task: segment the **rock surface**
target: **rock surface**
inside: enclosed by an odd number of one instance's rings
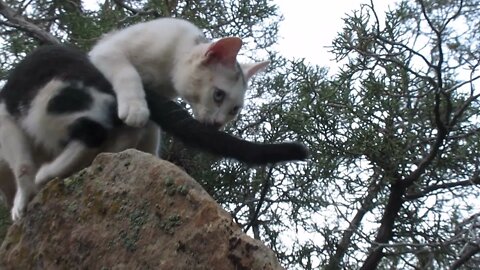
[[[199,184],[173,164],[134,150],[129,150],[116,154],[100,154],[90,167],[69,178],[52,180],[30,203],[25,217],[17,224],[12,225],[0,249],[1,269],[282,269],[273,252],[260,242],[245,235],[232,219],[202,188]]]

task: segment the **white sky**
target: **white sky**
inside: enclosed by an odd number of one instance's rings
[[[336,66],[333,60],[333,55],[328,52],[332,41],[342,29],[343,25],[343,18],[354,10],[359,8],[361,4],[369,2],[369,0],[336,0],[332,1],[306,0],[275,0],[278,6],[285,19],[280,25],[280,35],[277,49],[287,58],[305,58],[309,63],[332,68]],[[393,3],[396,1],[374,0],[374,4],[380,16],[387,8],[389,3]]]

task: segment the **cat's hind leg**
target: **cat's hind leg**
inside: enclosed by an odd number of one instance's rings
[[[34,183],[34,177],[36,169],[33,159],[32,151],[30,143],[26,135],[7,112],[4,104],[0,104],[0,148],[2,156],[10,168],[15,178],[17,189],[13,201],[13,206],[11,210],[12,220],[17,220],[23,216],[25,210],[29,200],[36,193],[36,187]]]
[[[106,142],[108,135],[108,128],[96,121],[90,119],[86,117],[83,117],[76,120],[69,128],[70,140],[62,151],[54,160],[49,163],[42,165],[35,177],[35,182],[39,187],[55,177],[65,177],[88,166],[93,160],[96,155],[100,152],[100,147]]]
[[[40,187],[48,182],[48,181],[57,177],[66,177],[75,172],[80,170],[85,167],[89,165],[94,158],[98,153],[98,148],[90,148],[80,141],[71,141],[65,148],[60,155],[55,158],[52,162],[42,165],[38,171],[35,177],[35,184]]]
[[[159,147],[160,143],[160,129],[154,122],[150,121],[149,121],[145,128],[141,138],[136,148],[139,150],[156,156],[159,157],[160,153]]]
[[[130,148],[136,149],[153,155],[158,156],[158,151],[160,136],[160,130],[158,126],[153,122],[149,122],[146,126],[142,128],[135,128],[125,125],[118,127],[112,132],[113,134],[103,148],[101,152],[108,152],[115,153],[123,151]]]

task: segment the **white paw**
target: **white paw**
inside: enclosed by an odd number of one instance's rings
[[[15,222],[22,218],[24,216],[26,207],[26,203],[15,203],[13,207],[12,206],[11,214],[12,220]]]
[[[125,101],[123,102],[119,101],[118,108],[118,115],[120,119],[124,121],[125,124],[132,127],[142,127],[148,122],[150,114],[146,101],[141,99],[135,99],[133,100]]]
[[[44,164],[46,165],[42,165],[42,167],[38,170],[36,175],[35,178],[35,183],[37,187],[41,187],[42,186],[50,180],[54,178],[55,177],[51,175],[49,167],[50,167],[49,164]]]
[[[29,199],[35,192],[34,188],[29,188],[26,190],[21,190],[19,189],[16,193],[14,200],[13,206],[11,212],[12,219],[13,221],[17,221],[24,216],[25,212]]]

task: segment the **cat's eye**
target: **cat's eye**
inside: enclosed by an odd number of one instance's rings
[[[234,116],[237,115],[240,109],[240,106],[236,106],[230,111],[230,115]]]
[[[222,89],[215,88],[213,96],[213,100],[217,103],[219,104],[222,103],[226,95],[225,91],[221,90]]]

